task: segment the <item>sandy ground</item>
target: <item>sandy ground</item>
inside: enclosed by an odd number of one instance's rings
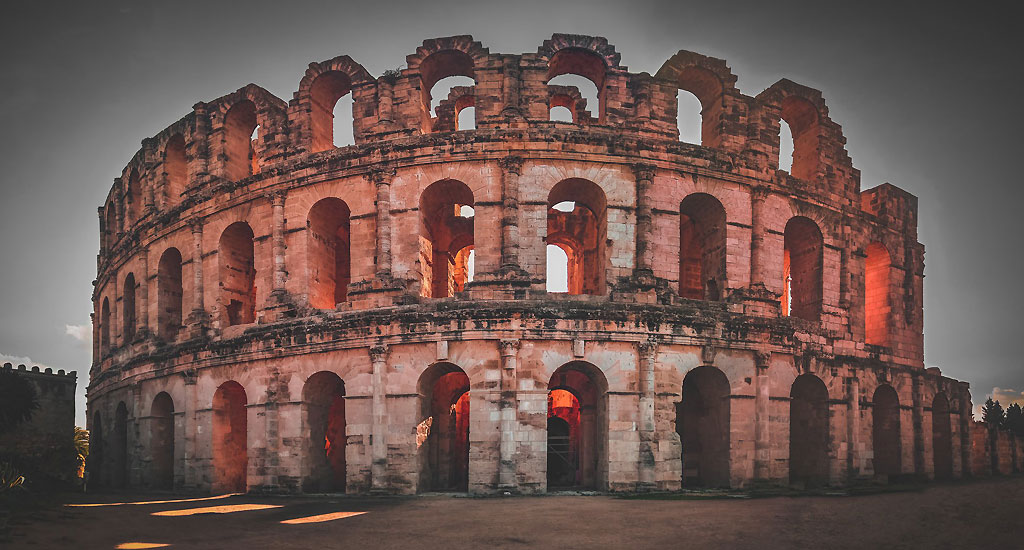
[[[60,507],[27,521],[17,521],[6,541],[0,541],[2,549],[43,548],[110,549],[129,542],[164,543],[169,548],[231,549],[388,548],[442,549],[497,548],[748,548],[986,548],[997,550],[1024,548],[1024,477],[929,486],[925,490],[851,497],[782,497],[746,499],[656,500],[625,499],[606,496],[567,496],[471,498],[424,496],[413,498],[314,497],[266,497],[238,496],[204,501],[95,507]],[[75,495],[72,502],[91,503],[189,498],[164,494]],[[271,505],[275,508],[182,516],[153,516],[157,512],[247,504]],[[343,511],[366,513],[318,523],[281,524],[285,520]]]

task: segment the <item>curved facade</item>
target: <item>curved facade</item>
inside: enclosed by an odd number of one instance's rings
[[[654,74],[629,72],[604,38],[556,34],[533,54],[493,54],[467,35],[429,40],[408,57],[406,68],[374,78],[346,55],[310,65],[289,103],[252,84],[195,108],[158,135],[145,140],[99,210],[101,242],[94,296],[95,351],[88,394],[89,423],[102,458],[91,465],[92,484],[206,490],[309,492],[542,491],[566,486],[619,491],[747,485],[757,481],[814,485],[907,475],[956,477],[968,461],[971,399],[966,385],[924,367],[922,332],[923,246],[917,242],[917,198],[887,183],[865,192],[819,92],[783,79],[754,98],[740,94],[726,62],[682,50]],[[700,102],[700,145],[679,142],[677,97],[690,93]],[[548,82],[566,73],[588,80],[599,90],[589,103],[575,86]],[[779,170],[781,123],[793,136],[792,168]],[[351,123],[355,144],[335,147],[334,129]],[[565,272],[562,293],[549,287],[548,263]],[[453,76],[474,82],[437,92]],[[567,109],[572,122],[551,121],[554,109]],[[351,96],[351,118],[334,107]]]

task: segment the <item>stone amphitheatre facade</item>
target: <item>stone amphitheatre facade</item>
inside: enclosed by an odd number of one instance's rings
[[[887,183],[863,192],[839,125],[832,121],[820,92],[784,79],[752,98],[739,92],[726,62],[682,50],[653,74],[629,72],[604,38],[556,34],[533,54],[493,54],[468,35],[428,40],[406,59],[406,67],[375,78],[347,55],[310,65],[288,103],[253,84],[205,103],[143,143],[99,209],[101,241],[94,295],[95,350],[88,393],[92,484],[211,491],[402,493],[447,491],[535,493],[570,487],[625,491],[774,484],[843,484],[863,479],[960,476],[969,460],[970,397],[967,385],[923,365],[923,247],[917,240],[917,198]],[[700,145],[679,141],[677,96],[690,93],[700,102]],[[548,291],[548,254],[560,249],[568,292]],[[548,83],[565,73],[584,78],[597,87],[597,104],[587,103],[577,87]],[[781,123],[793,136],[792,169],[779,170]],[[473,80],[432,99],[434,84],[453,75]],[[355,144],[335,147],[334,125],[352,123]],[[334,116],[336,103],[350,93],[352,118]],[[551,120],[555,108],[567,109],[572,121]]]

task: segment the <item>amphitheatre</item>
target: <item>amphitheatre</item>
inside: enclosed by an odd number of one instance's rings
[[[88,420],[93,439],[89,485],[208,492],[407,494],[440,491],[531,494],[566,489],[633,492],[765,484],[815,486],[914,478],[957,478],[971,470],[971,398],[967,385],[923,365],[924,246],[917,241],[917,197],[887,183],[865,191],[820,92],[784,79],[753,97],[741,94],[725,61],[681,50],[653,74],[628,72],[615,48],[601,37],[555,34],[533,53],[498,55],[467,35],[427,40],[396,70],[375,78],[348,55],[310,64],[289,102],[253,84],[206,102],[142,143],[99,209],[100,245],[94,289],[94,357],[88,389]],[[682,143],[677,124],[680,93],[699,100],[700,143]],[[574,86],[548,83],[563,75],[578,75],[597,87],[596,104]],[[548,288],[551,254],[565,269],[565,291]],[[783,126],[792,134],[792,168],[779,169]],[[433,98],[434,85],[451,76],[473,80]],[[354,144],[335,147],[336,124],[351,124]],[[335,115],[341,99],[351,102],[351,118]]]

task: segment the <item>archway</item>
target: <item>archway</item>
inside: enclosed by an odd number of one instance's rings
[[[229,381],[220,385],[213,396],[212,442],[213,462],[213,487],[215,491],[242,492],[247,491],[247,398],[244,388],[236,381]]]
[[[254,167],[258,164],[253,144],[253,139],[258,127],[257,108],[253,102],[247,99],[234,104],[226,114],[224,118],[224,152],[226,156],[225,169],[227,179],[234,181],[249,177],[255,172]]]
[[[458,257],[459,251],[474,244],[474,228],[473,193],[465,183],[449,179],[433,183],[424,190],[420,202],[421,225],[420,236],[421,295],[436,298],[452,296],[466,282],[458,279],[457,274],[465,272],[467,256]]]
[[[309,211],[307,222],[308,239],[309,299],[312,307],[320,309],[334,309],[338,303],[346,302],[348,286],[351,280],[350,225],[350,210],[347,204],[339,198],[330,197],[317,201]]]
[[[124,280],[122,296],[123,313],[122,317],[123,321],[123,345],[129,345],[134,341],[136,333],[137,318],[136,299],[136,292],[137,284],[133,273],[129,273]]]
[[[173,343],[182,325],[182,306],[183,296],[182,273],[182,257],[177,248],[168,248],[161,256],[159,263],[157,276],[158,330],[160,338]]]
[[[419,441],[420,459],[420,477],[419,490],[450,491],[468,491],[469,458],[470,382],[466,373],[459,367],[451,363],[438,363],[428,368],[420,377],[419,386],[422,425],[427,429],[426,441]]]
[[[711,195],[704,193],[694,193],[686,197],[680,204],[680,248],[679,293],[684,298],[715,301],[720,300],[726,279],[726,213],[720,201]]]
[[[866,248],[864,301],[865,343],[885,346],[889,344],[890,286],[890,279],[891,257],[885,246],[876,242],[871,244]]]
[[[797,377],[792,387],[790,405],[790,464],[790,483],[817,486],[827,484],[829,469],[829,416],[828,391],[821,379],[811,374],[804,374]]]
[[[173,206],[179,203],[187,185],[187,164],[184,138],[182,134],[176,134],[167,141],[164,153],[164,170],[166,177],[166,197],[169,205]]]
[[[303,388],[303,414],[305,426],[304,432],[308,434],[308,468],[304,469],[303,492],[344,492],[346,488],[346,437],[345,390],[344,382],[335,373],[322,371],[309,376]]]
[[[874,471],[877,476],[885,476],[889,478],[900,474],[900,412],[898,396],[893,387],[886,384],[878,387],[874,393],[872,400],[872,434],[874,461]]]
[[[124,402],[119,402],[115,412],[115,421],[113,435],[113,452],[112,463],[113,477],[112,475],[113,486],[117,488],[125,488],[128,484],[128,445],[127,408]]]
[[[548,426],[555,430],[548,432],[548,465],[547,480],[548,488],[603,488],[607,481],[606,453],[607,427],[607,405],[606,401],[607,383],[602,372],[592,364],[575,360],[562,366],[553,373],[548,386]]]
[[[221,293],[222,323],[226,326],[251,323],[255,321],[256,275],[254,256],[254,234],[250,226],[244,222],[235,222],[226,228],[220,238],[218,250],[219,278]]]
[[[353,132],[351,126],[353,122],[352,103],[350,94],[352,87],[350,76],[343,71],[327,71],[316,77],[310,87],[310,105],[311,145],[314,152],[324,151],[339,146],[345,146],[354,143],[351,139]],[[349,100],[346,104],[347,110],[337,109],[340,99],[347,96]],[[341,121],[346,128],[339,128],[337,116],[342,115]],[[345,142],[337,139],[342,135],[346,136]]]
[[[682,398],[677,407],[677,419],[676,428],[682,442],[683,486],[726,487],[730,486],[730,386],[727,378],[721,370],[711,366],[702,366],[688,372],[682,385]]]
[[[936,479],[952,479],[952,443],[949,400],[940,392],[934,397],[932,405],[932,438],[934,473]]]
[[[567,285],[569,294],[586,294],[599,295],[604,293],[605,283],[605,246],[607,230],[607,205],[604,191],[594,183],[584,179],[567,179],[556,184],[549,193],[548,206],[546,244],[560,247],[567,255]]]
[[[811,321],[818,321],[822,306],[823,239],[820,229],[813,221],[805,217],[798,216],[789,220],[785,228],[784,243],[782,313]]]
[[[174,481],[174,421],[173,416],[174,410],[173,401],[167,392],[161,392],[153,400],[150,416],[150,428],[151,464],[152,472],[151,483],[155,488],[164,489],[173,489]]]

